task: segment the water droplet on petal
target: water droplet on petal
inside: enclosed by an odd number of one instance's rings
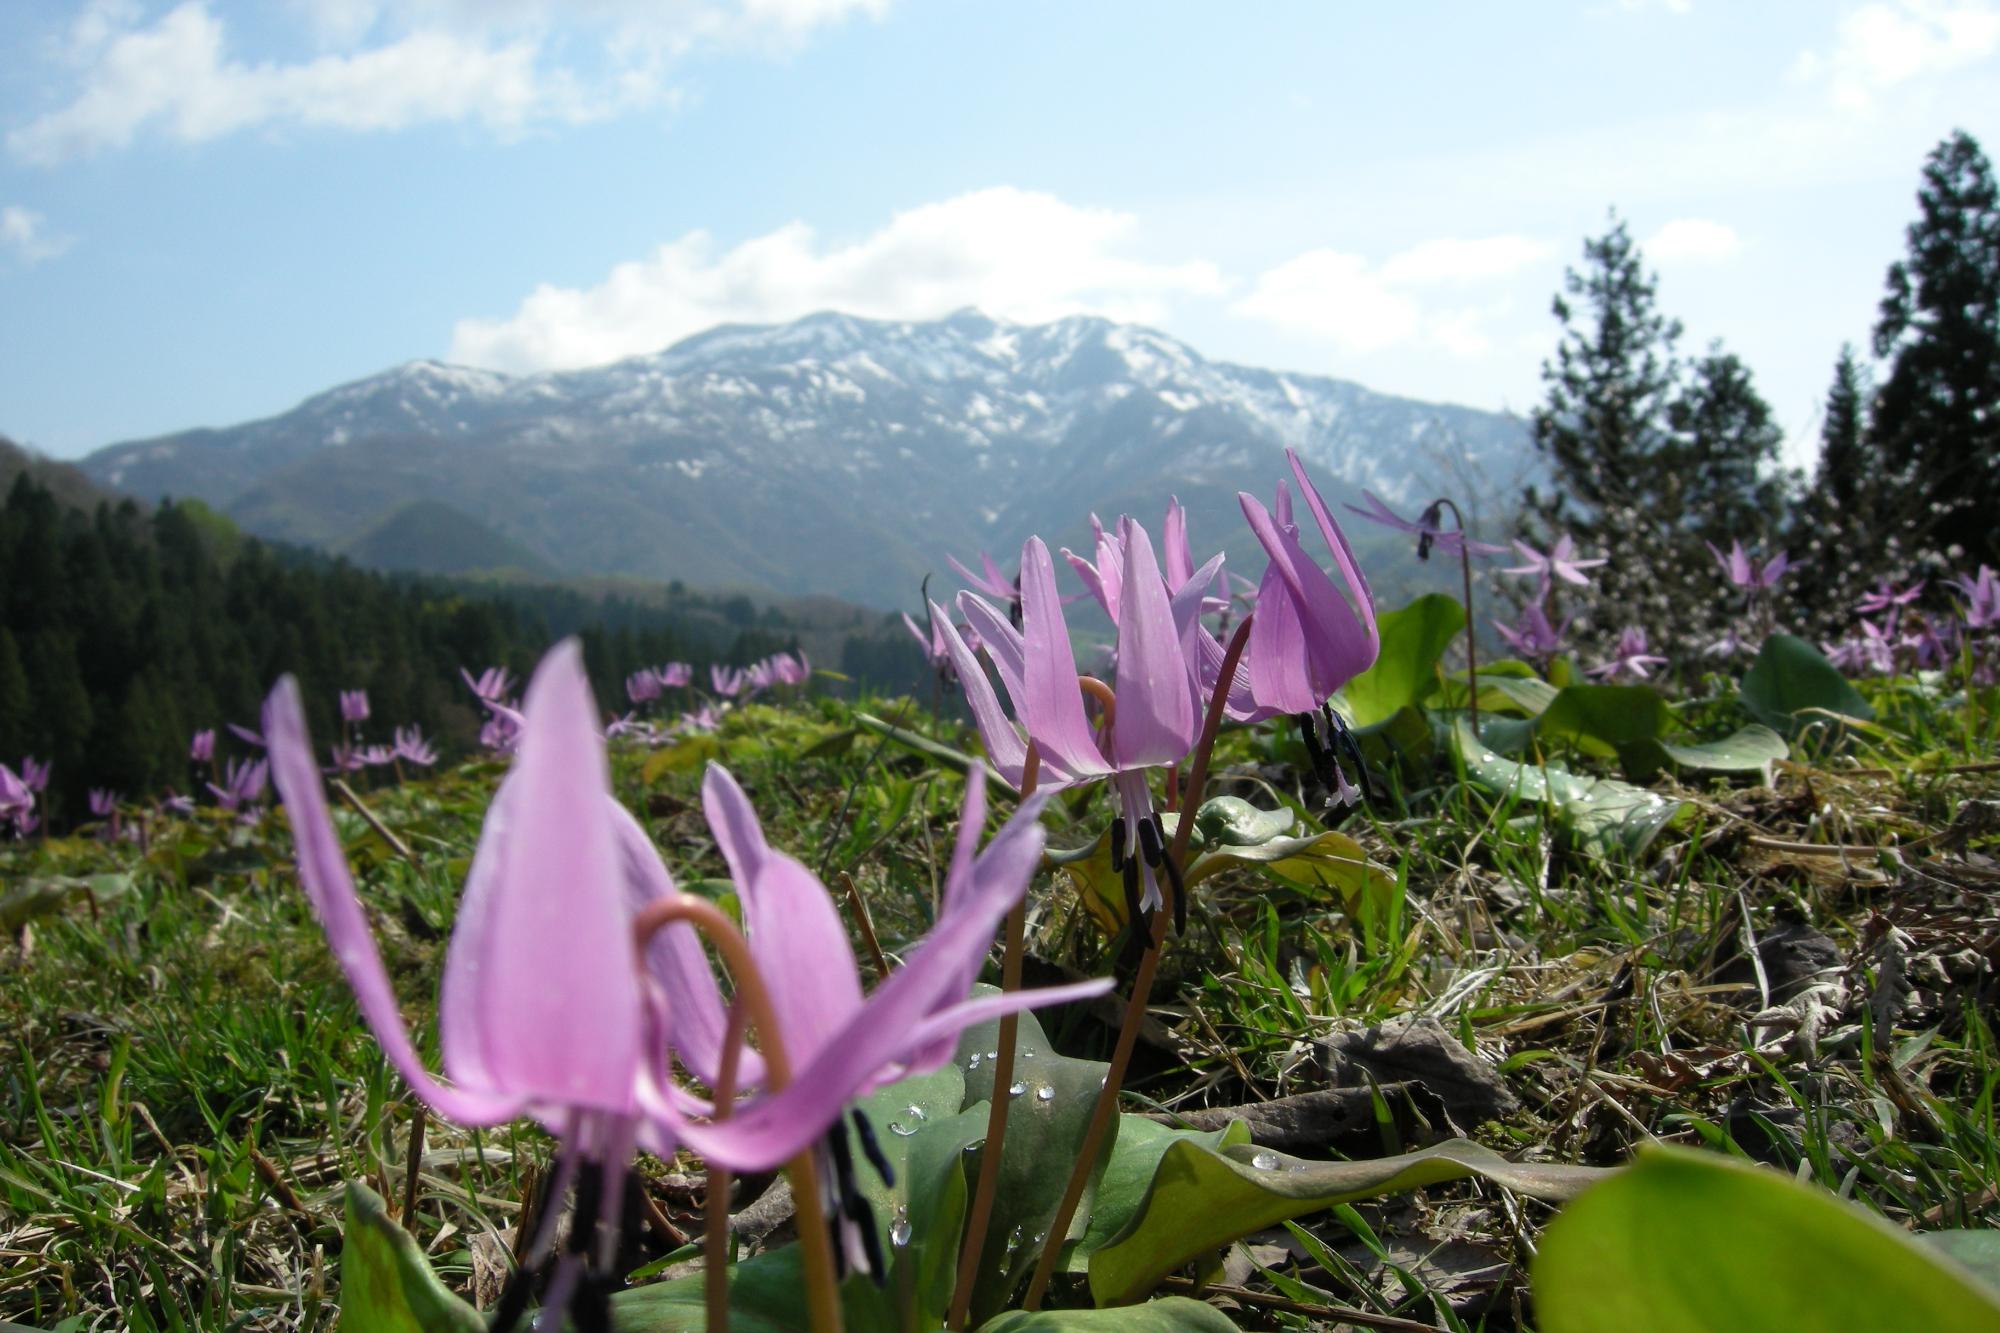
[[[1255,1169],[1264,1170],[1276,1170],[1280,1163],[1276,1153],[1268,1150],[1261,1150],[1253,1155],[1250,1163]]]
[[[1027,1088],[1026,1082],[1016,1081],[1009,1087],[1008,1091],[1010,1096],[1019,1096],[1026,1092]]]
[[[1055,1089],[1050,1085],[1044,1084],[1037,1088],[1035,1095],[1038,1100],[1045,1103],[1053,1100],[1056,1094]]]

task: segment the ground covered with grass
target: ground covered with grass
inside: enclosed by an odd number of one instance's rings
[[[1864,685],[1869,720],[1802,705],[1778,717],[1726,683],[1673,709],[1670,727],[1589,721],[1596,688],[1500,667],[1481,682],[1476,740],[1464,688],[1427,665],[1428,682],[1365,704],[1371,799],[1330,814],[1296,734],[1276,724],[1225,732],[1216,749],[1186,928],[1169,942],[1127,1089],[1126,1110],[1207,1131],[1241,1120],[1258,1148],[1300,1159],[1377,1159],[1464,1135],[1518,1162],[1618,1165],[1655,1139],[1771,1164],[1915,1231],[2000,1225],[2000,1065],[1992,1025],[2000,952],[2000,788],[1994,695],[1905,676]],[[369,1183],[451,1289],[488,1308],[520,1248],[552,1142],[530,1124],[476,1134],[423,1116],[365,1028],[296,882],[285,816],[204,811],[146,823],[144,844],[76,836],[0,846],[0,1020],[12,1037],[0,1093],[0,1319],[46,1329],[327,1328],[340,1308],[345,1183]],[[614,780],[684,887],[727,901],[730,886],[695,793],[707,760],[724,761],[748,791],[772,838],[835,887],[861,959],[898,957],[934,920],[962,792],[956,754],[978,750],[972,732],[905,700],[738,707],[714,735],[614,749]],[[1241,1328],[1531,1328],[1538,1322],[1528,1271],[1553,1208],[1478,1176],[1304,1210],[1165,1274],[1159,1290],[1201,1295]],[[460,888],[501,764],[480,759],[426,779],[356,791],[340,828],[407,1015],[434,1063],[436,983]],[[1051,862],[1029,891],[1027,981],[1119,972],[1124,908],[1111,887],[1101,795],[1050,804]],[[622,1259],[639,1285],[694,1271],[705,1183],[697,1163],[647,1159]],[[1116,996],[1039,1016],[1052,1044],[1069,1057],[1105,1059],[1120,1019]],[[756,1178],[736,1182],[740,1255],[779,1244],[795,1225]],[[1081,1278],[1058,1277],[1057,1304],[1090,1304]]]

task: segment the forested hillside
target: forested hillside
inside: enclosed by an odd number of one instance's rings
[[[842,645],[832,665],[890,684],[908,684],[923,667],[909,640],[850,609],[851,629],[842,636],[742,598],[712,598],[673,587],[643,599],[634,591],[600,597],[559,585],[479,586],[385,575],[247,538],[199,502],[163,505],[149,514],[132,501],[88,510],[63,501],[23,470],[0,507],[0,763],[32,756],[55,766],[42,809],[60,824],[78,818],[91,786],[140,793],[190,788],[190,733],[234,722],[252,727],[269,682],[287,671],[299,676],[315,725],[334,735],[338,691],[366,689],[381,727],[417,725],[451,751],[471,744],[482,717],[457,672],[501,664],[522,673],[554,637],[575,632],[584,638],[600,700],[623,700],[625,676],[665,660],[742,662],[786,647]],[[223,731],[222,754],[237,742]]]

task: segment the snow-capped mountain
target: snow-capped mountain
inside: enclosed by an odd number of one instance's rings
[[[84,461],[91,476],[132,494],[198,496],[261,535],[343,549],[416,501],[446,505],[559,570],[833,594],[878,605],[907,605],[922,573],[985,548],[1009,560],[1028,532],[1077,544],[1092,510],[1156,522],[1168,493],[1188,505],[1197,546],[1242,545],[1237,489],[1267,493],[1283,470],[1282,447],[1299,449],[1331,498],[1366,487],[1394,503],[1422,503],[1441,490],[1509,505],[1531,456],[1522,423],[1500,414],[1389,397],[1340,380],[1215,363],[1159,332],[1082,316],[1029,327],[967,311],[933,322],[882,322],[825,313],[776,327],[719,327],[659,352],[588,370],[514,376],[421,360],[323,393],[272,419],[109,446]]]

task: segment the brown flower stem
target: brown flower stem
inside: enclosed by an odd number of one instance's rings
[[[1455,503],[1447,498],[1440,498],[1436,504],[1449,509],[1454,517],[1461,540],[1460,551],[1466,621],[1465,635],[1468,660],[1468,704],[1470,723],[1475,739],[1478,734],[1478,685],[1476,655],[1476,638],[1470,565],[1470,539],[1462,512]]]
[[[1109,1068],[1061,1202],[1047,1233],[1046,1242],[1027,1292],[1024,1308],[1032,1312],[1039,1309],[1101,1146],[1115,1115],[1122,1084],[1134,1051],[1157,968],[1173,904],[1165,900],[1154,914],[1149,941],[1139,965]],[[1225,654],[1182,795],[1174,839],[1167,853],[1184,873],[1170,878],[1184,882],[1186,852],[1207,779],[1209,760],[1222,721],[1230,685],[1247,642],[1254,616],[1246,616],[1236,629]],[[1163,896],[1172,892],[1171,885],[1161,885]]]
[[[733,921],[711,902],[686,893],[652,903],[638,914],[633,925],[635,947],[641,956],[654,932],[675,921],[687,921],[707,937],[735,980],[735,1003],[742,1008],[758,1033],[766,1070],[766,1093],[779,1093],[791,1080],[791,1070],[768,990],[746,942]],[[841,1333],[842,1318],[828,1231],[811,1215],[821,1197],[813,1151],[808,1147],[785,1165],[799,1213],[799,1232],[804,1264],[804,1283],[812,1333]],[[733,1082],[732,1042],[725,1047],[722,1080]],[[725,1113],[718,1090],[718,1118]],[[712,1302],[717,1287],[710,1285],[706,1288]],[[726,1312],[726,1283],[721,1292]]]
[[[955,1331],[965,1327],[994,1202],[1011,1100],[1006,1090],[1011,1086],[1018,1029],[1018,1013],[1008,1013],[999,1020],[998,1055],[992,1066],[992,1092],[981,1166],[964,1232],[951,1303],[945,1324]],[[1016,991],[1020,988],[1025,934],[1025,901],[1017,904],[1006,917],[1002,975],[1002,992]],[[1020,794],[1023,802],[1033,795],[1039,780],[1039,752],[1031,741],[1026,751]]]

